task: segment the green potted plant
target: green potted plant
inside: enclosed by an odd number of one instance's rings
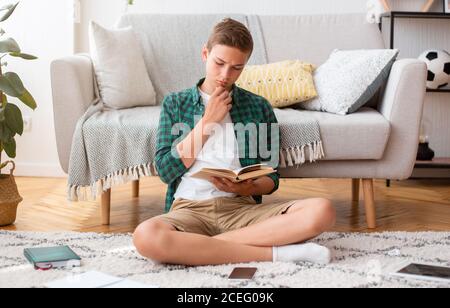
[[[124,7],[123,13],[127,13],[128,11],[129,6],[133,5],[134,4],[134,0],[125,0],[124,3],[125,4]]]
[[[27,60],[33,60],[38,59],[34,56],[29,54],[22,53],[18,44],[13,38],[5,36],[5,31],[0,27],[0,226],[8,225],[14,223],[16,216],[17,206],[22,200],[18,192],[13,173],[15,166],[13,161],[9,161],[3,162],[2,157],[4,151],[8,157],[12,159],[16,157],[16,143],[15,139],[16,135],[22,136],[23,130],[23,118],[20,109],[13,103],[8,100],[8,97],[13,97],[33,110],[37,107],[35,100],[29,92],[24,86],[19,76],[13,72],[4,72],[4,68],[9,64],[3,60],[7,56],[21,58]],[[0,5],[0,23],[6,21],[13,13],[19,3]],[[10,164],[13,166],[8,174],[2,174],[2,170]]]

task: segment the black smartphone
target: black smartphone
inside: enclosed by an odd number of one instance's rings
[[[229,277],[229,279],[235,279],[248,280],[253,279],[254,276],[257,271],[257,268],[243,267],[239,267],[241,268],[235,268],[232,272]]]
[[[413,278],[431,280],[436,280],[448,282],[450,281],[450,268],[448,267],[437,266],[424,264],[411,263],[401,268],[393,273],[394,275],[399,276],[407,276]]]
[[[406,274],[433,277],[445,279],[450,279],[450,268],[446,267],[441,267],[422,264],[414,264],[414,263],[400,270],[399,273]]]

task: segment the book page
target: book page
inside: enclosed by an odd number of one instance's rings
[[[198,172],[192,175],[192,177],[206,180],[210,181],[212,177],[225,178],[230,180],[235,183],[241,182],[247,179],[254,179],[276,172],[273,168],[265,164],[256,164],[239,169],[234,171],[225,169],[204,168]]]
[[[233,170],[228,169],[212,168],[203,168],[202,171],[208,172],[221,173],[226,174],[232,176],[237,176],[244,173],[251,172],[256,170],[267,169],[272,168],[266,164],[256,164]]]
[[[255,179],[271,174],[276,172],[276,170],[269,168],[271,169],[254,170],[256,171],[249,172],[242,174],[238,177],[238,182],[244,181],[250,179]]]
[[[154,288],[159,288],[159,286],[153,285],[147,285],[126,279],[119,282],[105,287],[107,289],[135,289]]]
[[[229,176],[235,177],[239,174],[235,172],[235,171],[227,169],[223,169],[209,168],[202,168],[201,172],[202,171],[210,173],[219,174],[223,174]]]
[[[83,274],[71,276],[66,277],[66,278],[48,283],[45,286],[48,288],[159,288],[155,285],[147,285],[118,277],[113,276],[99,272],[91,271]]]
[[[236,175],[239,175],[250,172],[263,169],[267,169],[272,168],[266,164],[254,164],[256,165],[251,165],[246,167],[240,168],[242,169],[235,170]]]
[[[119,282],[123,279],[98,272],[94,271],[82,274],[73,276],[69,276],[63,279],[48,283],[45,286],[48,288],[101,288]]]

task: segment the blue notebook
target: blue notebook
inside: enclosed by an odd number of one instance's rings
[[[72,267],[77,267],[81,266],[81,258],[71,249],[67,246],[59,246],[61,247],[39,248],[32,248],[24,249],[24,254],[28,261],[34,265],[35,269],[44,269]]]

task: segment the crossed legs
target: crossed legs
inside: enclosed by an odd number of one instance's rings
[[[241,229],[235,230],[213,237],[177,231],[173,226],[157,218],[153,218],[139,225],[133,236],[135,246],[140,254],[145,257],[161,263],[189,265],[193,266],[256,262],[272,261],[272,246],[282,246],[303,242],[317,236],[333,227],[336,214],[330,200],[319,198],[296,201],[286,214],[270,218],[262,222]]]

